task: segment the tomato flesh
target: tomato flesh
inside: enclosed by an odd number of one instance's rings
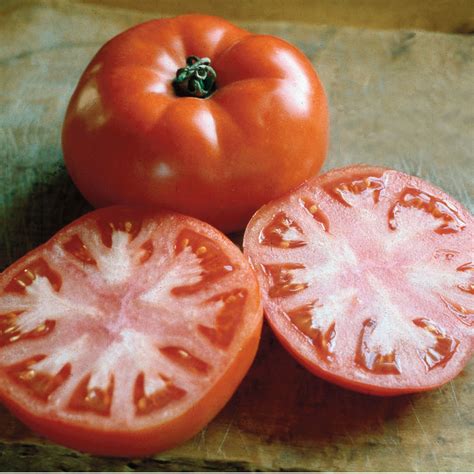
[[[351,389],[377,394],[394,394],[427,390],[445,383],[458,374],[472,354],[472,328],[474,316],[473,243],[473,218],[462,206],[440,190],[419,179],[396,171],[366,166],[355,166],[333,171],[309,181],[293,192],[262,207],[251,220],[245,234],[244,249],[258,273],[264,295],[264,307],[268,321],[285,346],[300,362],[317,375]]]
[[[205,425],[227,401],[248,369],[257,348],[262,318],[256,277],[238,249],[219,232],[202,222],[176,214],[142,212],[130,208],[114,207],[90,213],[61,231],[48,242],[8,268],[0,277],[0,398],[28,425],[56,441],[74,448],[105,455],[128,455],[149,454],[184,441]]]

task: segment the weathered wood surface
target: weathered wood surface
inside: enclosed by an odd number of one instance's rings
[[[418,29],[451,33],[468,34],[474,32],[474,20],[472,0],[319,0],[260,0],[256,1],[200,0],[122,0],[59,0],[63,3],[70,1],[96,5],[107,5],[121,8],[138,9],[145,12],[172,15],[180,13],[198,12],[222,16],[237,21],[292,21],[308,23],[315,25],[325,25],[346,26],[377,29]],[[18,3],[19,0],[3,0],[3,2]],[[37,0],[28,0],[37,4]]]
[[[381,399],[348,392],[313,377],[291,359],[266,329],[255,364],[233,399],[210,425],[187,444],[152,458],[127,460],[90,457],[49,443],[35,435],[0,407],[0,470],[244,470],[248,469],[349,470],[472,470],[474,466],[473,445],[474,404],[473,399],[474,367],[472,363],[455,381],[428,394]],[[331,105],[331,149],[326,168],[353,162],[365,162],[395,167],[433,181],[473,210],[473,42],[473,37],[404,31],[385,32],[285,23],[249,22],[241,24],[254,31],[277,34],[298,45],[315,64],[327,89]],[[61,161],[60,128],[67,101],[80,74],[101,43],[128,26],[157,15],[153,13],[63,2],[0,2],[0,270],[89,208],[68,179]]]

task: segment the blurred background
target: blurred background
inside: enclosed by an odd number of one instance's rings
[[[61,127],[67,103],[84,68],[103,43],[131,25],[153,18],[195,12],[220,15],[254,32],[277,35],[301,48],[317,69],[329,97],[331,122],[330,150],[324,170],[356,161],[382,165],[420,176],[441,187],[473,211],[474,75],[474,4],[472,0],[291,0],[232,1],[206,0],[0,0],[0,271],[90,208],[71,182],[64,168],[60,140]],[[250,373],[227,407],[202,433],[182,447],[147,460],[107,460],[80,455],[40,440],[0,407],[0,470],[15,470],[251,470],[412,471],[471,471],[474,462],[472,446],[474,420],[472,363],[453,383],[427,394],[381,399],[348,392],[317,379],[298,366],[265,330],[262,347]]]
[[[138,9],[142,11],[162,15],[175,15],[184,13],[197,12],[221,16],[238,21],[256,20],[279,21],[292,21],[323,25],[348,26],[379,29],[419,29],[452,33],[468,34],[473,32],[474,26],[473,2],[468,0],[267,0],[243,1],[209,0],[85,0],[79,3],[129,9]],[[20,2],[7,0],[7,3],[15,4]]]

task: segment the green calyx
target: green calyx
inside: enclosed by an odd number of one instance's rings
[[[201,98],[205,98],[209,96],[214,92],[215,88],[216,72],[211,66],[211,60],[208,58],[200,58],[196,56],[189,56],[186,60],[186,66],[177,70],[175,79],[173,80],[173,84],[175,91],[178,96],[187,96]]]

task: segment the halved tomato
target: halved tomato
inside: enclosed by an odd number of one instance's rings
[[[466,209],[442,191],[418,178],[395,171],[369,166],[352,166],[333,171],[309,181],[291,193],[262,207],[253,217],[247,228],[244,239],[244,251],[259,274],[267,319],[284,346],[311,372],[344,387],[372,394],[387,395],[428,390],[449,381],[459,373],[472,354],[474,308],[473,219]]]
[[[226,403],[247,371],[255,355],[261,330],[262,312],[256,276],[237,247],[219,232],[203,222],[173,213],[149,213],[123,207],[111,207],[87,214],[56,234],[48,243],[34,250],[0,275],[0,399],[32,429],[66,446],[96,454],[125,456],[150,454],[176,445],[198,432]]]

